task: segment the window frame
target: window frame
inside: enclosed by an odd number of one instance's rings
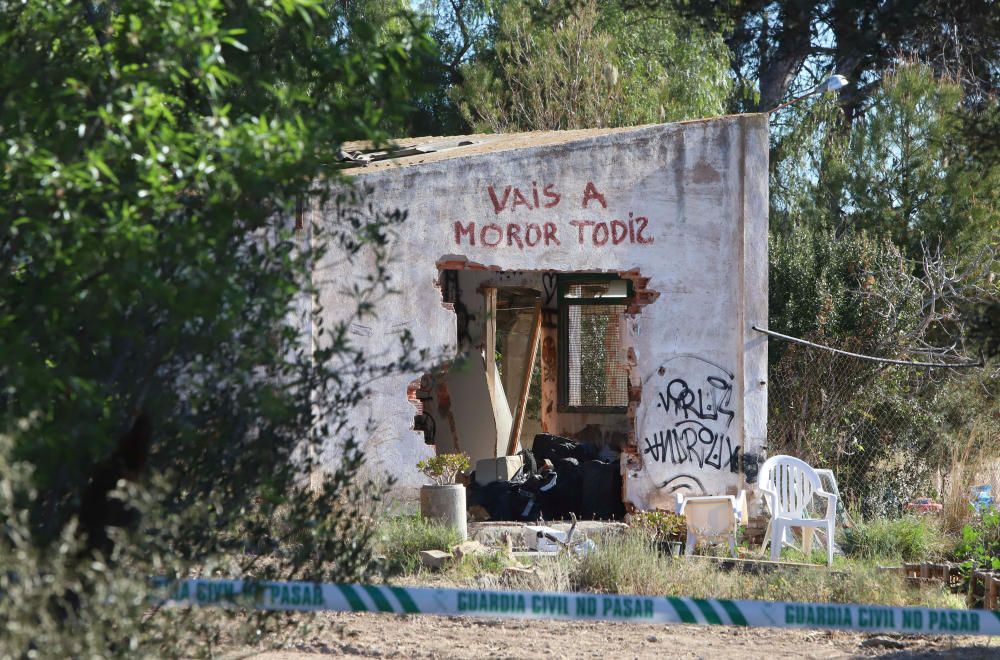
[[[634,281],[611,274],[589,274],[577,273],[557,275],[558,341],[557,339],[558,355],[557,412],[584,413],[623,414],[628,411],[628,405],[622,406],[573,406],[569,404],[569,309],[574,306],[597,305],[620,305],[627,308],[632,302],[634,294]],[[567,298],[566,293],[571,284],[599,284],[623,280],[626,284],[626,295],[621,298]]]

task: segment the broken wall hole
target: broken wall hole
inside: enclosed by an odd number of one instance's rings
[[[606,272],[539,270],[508,271],[476,264],[455,256],[438,261],[442,305],[455,313],[454,358],[410,384],[407,396],[417,407],[414,426],[439,453],[468,453],[477,474],[470,488],[482,490],[489,502],[477,503],[477,497],[468,498],[480,517],[498,520],[535,520],[533,516],[564,517],[572,513],[586,517],[623,515],[620,453],[635,450],[635,410],[642,396],[634,345],[640,309],[657,298],[637,269]],[[598,493],[597,500],[586,505],[580,500],[585,492]],[[535,442],[544,437],[547,448],[537,452]],[[496,503],[497,497],[507,500],[502,507]],[[552,443],[562,447],[553,454]]]

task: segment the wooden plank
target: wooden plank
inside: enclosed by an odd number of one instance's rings
[[[987,574],[977,570],[973,570],[971,574],[966,602],[969,609],[977,608],[977,606],[984,606],[986,595],[986,582],[990,576]],[[982,582],[982,589],[981,593],[979,586]]]
[[[806,569],[823,570],[838,575],[846,575],[845,571],[832,570],[825,564],[817,564],[797,562],[773,562],[769,560],[757,559],[723,557],[699,555],[692,555],[686,558],[708,560],[714,563],[719,564],[721,568],[728,569],[737,568],[744,571],[761,572],[776,570],[799,569]]]
[[[497,319],[497,288],[487,287],[482,290],[485,301],[485,313],[483,337],[483,351],[488,391],[491,402],[496,402],[495,382],[496,374],[496,341]]]
[[[531,381],[540,343],[541,319],[541,302],[536,300],[531,335],[528,346],[528,356],[519,394],[517,405],[515,409],[507,447],[506,455],[510,456],[516,453],[525,415],[527,400],[530,390]]]
[[[961,575],[961,569],[959,565],[948,562],[926,562],[922,563],[904,563],[899,566],[877,566],[881,571],[895,572],[901,575],[907,583],[913,586],[918,586],[930,584],[940,584],[953,590],[963,582]]]

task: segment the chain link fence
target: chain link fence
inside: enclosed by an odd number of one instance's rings
[[[988,413],[989,401],[977,396],[976,381],[983,377],[982,369],[911,366],[851,356],[814,346],[772,338],[770,347],[768,455],[786,454],[798,457],[817,468],[830,468],[835,474],[846,511],[866,519],[899,516],[915,498],[958,499],[967,507],[970,485],[981,483],[1000,487],[1000,460],[996,451],[995,416]],[[844,349],[853,350],[848,341]]]

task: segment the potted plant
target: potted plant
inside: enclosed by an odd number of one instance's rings
[[[684,516],[662,511],[641,511],[631,515],[630,524],[633,528],[643,533],[666,554],[673,557],[680,556],[683,542],[686,535],[686,522]]]
[[[421,487],[420,493],[421,517],[456,529],[464,540],[467,536],[466,507],[466,499],[465,486],[456,483],[458,475],[470,469],[470,457],[463,453],[441,454],[418,462],[417,468],[435,483]]]

